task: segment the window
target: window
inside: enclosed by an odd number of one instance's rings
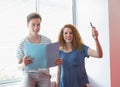
[[[72,0],[60,0],[62,1],[58,0],[39,0],[39,4],[38,8],[39,7],[38,11],[42,16],[43,20],[42,23],[42,27],[40,33],[45,35],[51,38],[53,42],[57,41],[58,34],[60,30],[65,24],[69,23],[73,23],[72,18]]]
[[[40,33],[47,36],[51,38],[52,42],[58,41],[57,40],[57,38],[59,31],[64,24],[68,23],[72,23],[72,2],[69,0],[62,1],[58,0],[11,0],[3,0],[1,1],[0,2],[0,13],[1,11],[0,18],[1,19],[0,22],[1,26],[0,31],[0,50],[1,54],[0,61],[0,84],[6,83],[10,81],[14,81],[13,82],[20,79],[22,74],[17,68],[16,50],[18,42],[23,38],[25,37],[27,33],[26,18],[27,15],[32,12],[36,12],[36,11],[41,14],[42,18],[42,24]],[[53,69],[50,71],[54,71]],[[53,73],[55,72],[50,72]],[[53,75],[54,77],[54,74]]]
[[[34,11],[35,11],[35,1],[33,0],[29,0],[29,2],[26,0],[3,0],[1,1],[0,2],[0,13],[1,11],[0,18],[0,23],[1,25],[0,32],[1,30],[0,35],[0,50],[1,54],[0,61],[0,84],[7,83],[8,81],[12,81],[20,78],[21,76],[20,71],[15,67],[17,67],[16,64],[17,64],[16,57],[16,47],[18,46],[16,46],[18,42],[26,33],[26,15],[31,12]]]
[[[58,40],[58,36],[59,32],[64,25],[69,23],[73,23],[72,18],[72,0],[63,0],[65,1],[61,0],[62,1],[58,0],[39,0],[38,11],[42,16],[43,20],[42,19],[42,24],[40,33],[45,35],[51,38],[52,42],[56,42]],[[54,80],[52,81],[56,80],[56,67],[52,67],[51,69],[50,67],[50,71],[52,78],[51,80]]]

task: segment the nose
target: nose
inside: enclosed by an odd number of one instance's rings
[[[68,33],[67,35],[68,37],[72,35]]]
[[[39,27],[36,25],[35,24],[34,29],[37,29]]]
[[[35,25],[34,28],[35,30],[39,30],[39,26]]]

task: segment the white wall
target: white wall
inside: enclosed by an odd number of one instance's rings
[[[99,39],[101,43],[103,50],[103,59],[98,59],[90,57],[91,58],[86,59],[86,67],[88,75],[90,82],[91,87],[110,87],[110,65],[109,42],[109,35],[108,18],[108,0],[76,0],[76,21],[77,19],[76,25],[79,30],[85,44],[89,46],[90,47],[95,49],[95,44],[91,34],[91,28],[89,23],[92,22],[95,27],[96,27],[99,32]]]

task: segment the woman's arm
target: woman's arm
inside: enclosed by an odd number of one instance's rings
[[[57,72],[56,83],[56,87],[60,87],[59,86],[60,77],[61,69],[59,64],[57,67]]]
[[[103,53],[101,45],[98,38],[98,32],[94,26],[92,29],[92,35],[95,41],[96,46],[96,50],[94,50],[90,48],[88,48],[88,55],[94,57],[98,58],[102,58],[103,57]]]

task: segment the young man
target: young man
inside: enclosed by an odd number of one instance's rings
[[[22,87],[36,87],[37,84],[37,87],[50,87],[50,77],[49,70],[45,68],[44,69],[45,65],[44,67],[43,62],[44,61],[40,61],[40,65],[36,60],[31,60],[33,59],[28,56],[26,56],[25,49],[25,43],[40,44],[47,44],[51,43],[51,40],[45,36],[39,34],[41,24],[41,20],[42,20],[40,15],[37,13],[32,13],[28,15],[27,18],[27,26],[29,30],[28,34],[29,35],[25,37],[23,41],[20,42],[17,50],[18,65],[19,69],[23,70],[24,72],[23,82]],[[41,59],[43,60],[45,58]],[[44,73],[41,72],[44,71]]]

